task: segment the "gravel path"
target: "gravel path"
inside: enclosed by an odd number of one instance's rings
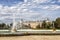
[[[60,35],[30,35],[28,36],[14,36],[4,37],[0,37],[0,40],[60,40]]]

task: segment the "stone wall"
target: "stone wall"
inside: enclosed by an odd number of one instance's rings
[[[42,22],[24,22],[23,24],[27,25],[30,24],[31,26],[31,28],[36,28],[36,27],[39,23],[41,28],[42,26]]]

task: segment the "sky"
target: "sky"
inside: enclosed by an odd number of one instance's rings
[[[14,17],[13,16],[14,13],[15,15],[15,20],[18,21],[21,19],[26,20],[43,20],[49,18],[50,20],[54,20],[59,17],[60,17],[60,0],[26,0],[28,1],[24,0],[0,0],[0,22],[8,22],[6,23],[11,22],[12,22],[12,21]]]

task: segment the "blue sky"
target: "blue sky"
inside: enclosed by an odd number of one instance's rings
[[[17,3],[22,2],[24,1],[22,0],[0,0],[0,4],[8,6],[10,6]]]
[[[60,17],[60,0],[27,0],[27,2],[24,2],[24,0],[0,0],[0,22],[11,22],[13,18],[13,14],[17,15],[16,16],[16,21],[19,21],[20,19],[29,20],[42,20],[48,18],[51,20],[55,20],[56,18]]]

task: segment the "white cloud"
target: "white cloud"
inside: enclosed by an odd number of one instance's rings
[[[52,0],[33,0],[33,2],[42,3],[50,2]]]
[[[14,13],[17,15],[21,15],[19,16],[20,18],[24,18],[29,19],[31,17],[40,15],[42,16],[40,17],[45,17],[49,14],[44,14],[44,15],[41,13],[36,12],[35,14],[35,11],[30,9],[34,8],[38,8],[48,10],[56,10],[60,9],[60,6],[58,5],[42,5],[31,3],[27,2],[29,3],[21,3],[23,4],[19,3],[16,5],[10,7],[6,6],[4,6],[0,5],[0,14],[11,14],[12,15]],[[33,1],[39,3],[50,2],[52,0],[47,1],[49,0],[35,0]],[[7,17],[1,17],[0,19],[2,20],[6,18],[12,18],[12,16],[8,17],[10,16],[5,16]],[[15,17],[18,18],[18,17],[18,16]],[[41,14],[42,14],[43,15],[41,15]]]
[[[49,5],[49,10],[56,10],[60,9],[60,6],[58,5],[51,5],[50,7]]]
[[[47,10],[51,10],[52,11],[60,9],[60,6],[58,5],[42,5],[37,8],[39,8]]]
[[[60,2],[60,0],[57,1]]]

